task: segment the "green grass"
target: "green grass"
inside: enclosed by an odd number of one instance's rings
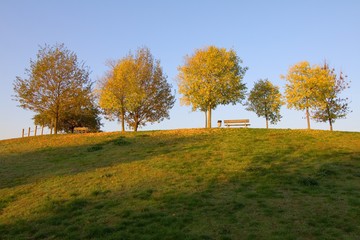
[[[293,130],[237,129],[188,130],[158,131],[131,133],[111,133],[44,136],[0,141],[0,239],[360,239],[360,133]]]

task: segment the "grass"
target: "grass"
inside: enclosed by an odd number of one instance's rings
[[[0,239],[358,239],[360,232],[360,133],[293,130],[237,129],[188,130],[156,131],[132,133],[110,133],[43,136],[0,141]]]

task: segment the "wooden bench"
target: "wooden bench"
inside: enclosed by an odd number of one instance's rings
[[[250,126],[249,119],[239,119],[235,120],[224,120],[224,125],[227,127],[233,126],[246,127]]]
[[[74,129],[74,133],[86,133],[90,130],[86,127],[75,127]]]

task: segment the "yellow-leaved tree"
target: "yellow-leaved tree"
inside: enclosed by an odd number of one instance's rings
[[[118,119],[121,123],[121,130],[125,131],[126,100],[129,93],[129,86],[132,81],[132,74],[131,74],[133,66],[132,59],[128,56],[116,62],[113,61],[109,63],[110,70],[106,74],[104,78],[100,81],[98,90],[99,94],[99,105],[103,110],[107,119],[111,120]]]
[[[327,70],[317,65],[311,66],[308,61],[304,61],[296,64],[289,69],[286,76],[282,76],[287,82],[285,89],[285,95],[287,102],[288,108],[293,108],[297,110],[305,110],[306,114],[307,124],[307,128],[310,129],[310,109],[315,108],[320,100],[319,98],[319,94],[322,90],[331,88],[331,82],[329,79],[330,77]]]
[[[347,80],[347,76],[341,71],[337,74],[334,68],[330,68],[328,64],[325,62],[322,68],[328,72],[328,81],[329,87],[320,89],[317,92],[318,99],[315,107],[312,112],[313,114],[313,119],[319,122],[329,122],[330,130],[333,131],[333,123],[338,119],[345,118],[350,111],[349,107],[348,98],[344,98],[342,95],[342,92],[350,87],[349,83]]]
[[[155,60],[149,49],[145,47],[138,49],[135,55],[130,54],[114,64],[111,64],[112,67],[100,84],[99,93],[99,105],[104,111],[108,119],[113,120],[117,118],[122,124],[122,131],[125,131],[125,121],[136,132],[139,126],[143,126],[147,123],[159,122],[166,118],[169,118],[169,111],[173,106],[175,99],[171,92],[171,85],[167,83],[167,76],[163,73],[159,60]]]
[[[179,92],[183,95],[181,99],[181,104],[188,105],[192,105],[192,110],[194,111],[198,110],[207,112],[206,126],[211,129],[211,111],[215,109],[219,104],[224,105],[231,103],[235,104],[242,101],[245,97],[246,86],[242,81],[244,75],[248,68],[239,66],[242,62],[234,50],[228,50],[224,48],[218,48],[214,46],[196,50],[192,56],[186,56],[184,65],[178,67],[179,72],[178,77],[178,82]]]
[[[92,90],[92,82],[89,76],[90,74],[89,68],[81,61],[79,61],[75,53],[66,48],[64,44],[56,44],[52,46],[46,44],[44,47],[40,47],[37,56],[37,60],[30,60],[30,68],[26,70],[27,78],[17,77],[14,83],[15,98],[19,103],[22,108],[31,110],[36,113],[35,118],[45,120],[41,123],[54,128],[55,135],[60,130],[64,130],[64,122],[71,119],[73,120],[76,114],[81,115],[80,111],[89,108],[95,124],[95,130],[99,127],[100,122],[97,116],[97,111],[93,101]]]

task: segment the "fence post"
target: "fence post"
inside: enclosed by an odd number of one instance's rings
[[[34,136],[37,136],[37,125],[35,125]]]
[[[31,130],[29,126],[28,131],[28,137],[30,137],[30,130]]]
[[[24,134],[25,130],[23,127],[22,132],[22,138],[24,138]]]

